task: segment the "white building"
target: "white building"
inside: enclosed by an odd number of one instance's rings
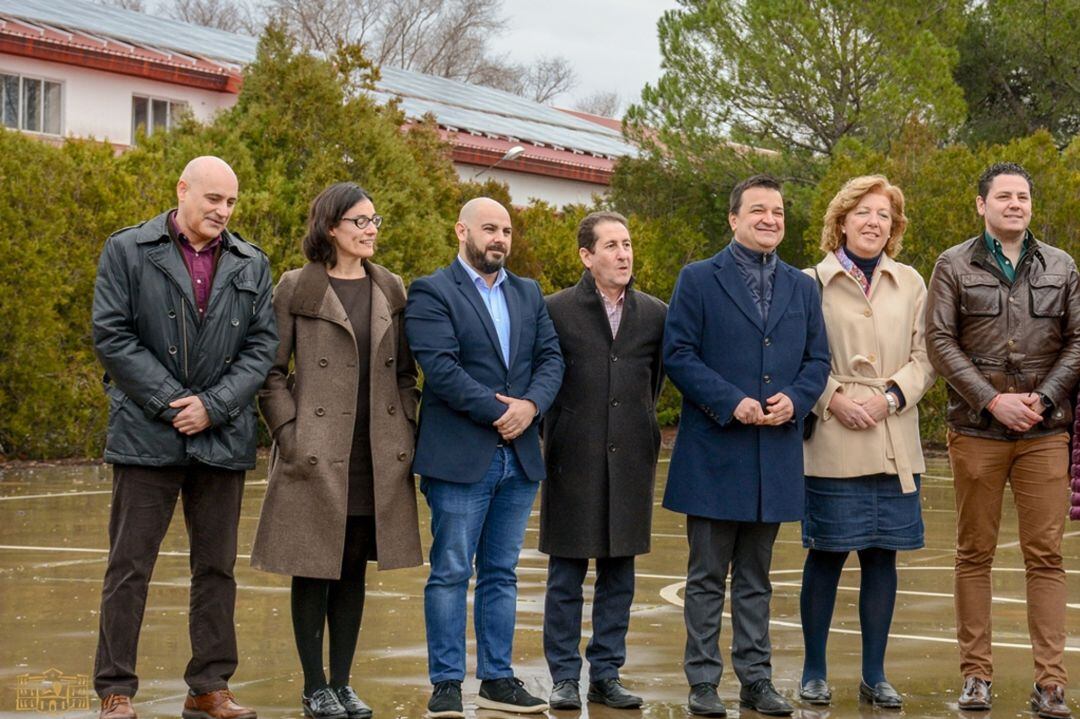
[[[80,0],[0,0],[0,125],[57,141],[69,136],[94,138],[124,148],[134,143],[138,126],[149,132],[168,127],[179,111],[186,109],[202,122],[235,103],[242,81],[242,67],[255,58],[258,39]],[[623,139],[614,121],[558,110],[502,91],[384,66],[375,96],[384,100],[396,98],[410,123],[432,114],[451,147],[454,164],[463,179],[490,177],[507,183],[516,205],[537,197],[558,207],[575,202],[586,203],[608,188],[616,159],[637,151]],[[519,147],[512,159],[500,161],[509,150]]]

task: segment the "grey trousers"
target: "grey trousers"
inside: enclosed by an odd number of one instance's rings
[[[769,613],[772,590],[769,574],[773,545],[779,529],[779,523],[735,522],[687,516],[687,532],[689,543],[689,558],[684,601],[684,617],[687,633],[683,669],[690,685],[705,682],[717,685],[724,669],[719,640],[727,574],[731,568],[732,664],[741,684],[745,686],[764,678],[771,678],[771,646],[769,636]]]

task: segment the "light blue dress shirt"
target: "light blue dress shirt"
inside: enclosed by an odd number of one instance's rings
[[[505,366],[510,367],[510,334],[511,328],[508,307],[502,285],[506,279],[506,269],[500,269],[493,285],[489,288],[484,278],[471,266],[458,255],[457,260],[469,275],[484,305],[488,311],[494,325],[499,341]]]

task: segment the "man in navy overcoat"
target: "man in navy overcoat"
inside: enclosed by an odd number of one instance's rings
[[[768,628],[771,587],[769,576],[772,548],[781,522],[802,520],[804,511],[802,422],[824,389],[829,371],[829,354],[818,290],[813,279],[778,259],[775,252],[784,234],[783,199],[778,182],[760,174],[737,185],[730,196],[729,219],[735,241],[712,258],[685,266],[677,281],[665,326],[664,361],[669,377],[683,394],[682,412],[663,504],[667,508],[687,515],[689,560],[684,609],[687,634],[684,668],[690,686],[689,707],[693,714],[723,717],[725,709],[716,692],[723,668],[718,644],[726,578],[731,569],[733,631],[732,662],[741,684],[740,703],[761,713],[784,716],[794,711],[771,684],[771,650]]]
[[[475,562],[477,577],[474,606],[478,676],[481,680],[478,707],[533,714],[545,711],[548,703],[529,694],[514,676],[510,662],[516,610],[516,566],[538,485],[545,475],[538,430],[541,415],[550,408],[560,388],[564,366],[557,336],[537,282],[517,277],[503,268],[512,244],[511,218],[503,206],[489,198],[476,198],[463,206],[455,229],[459,242],[459,256],[447,267],[415,281],[409,289],[405,326],[408,342],[424,374],[418,440],[412,469],[421,476],[421,489],[431,509],[432,546],[430,552],[431,573],[424,590],[430,680],[434,686],[427,717],[464,718],[460,686],[465,672],[467,590]]]

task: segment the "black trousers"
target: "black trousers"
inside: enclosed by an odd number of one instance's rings
[[[594,591],[592,618],[592,636],[586,648],[590,681],[594,682],[618,677],[626,656],[626,639],[635,584],[634,556],[595,559],[597,579]],[[569,558],[550,556],[545,601],[543,641],[545,654],[553,682],[569,679],[578,680],[581,674],[582,662],[580,651],[583,605],[583,585],[589,565],[589,559]]]
[[[94,687],[100,698],[112,694],[134,696],[139,686],[136,671],[137,650],[149,585],[161,543],[169,527],[178,497],[182,497],[185,522],[189,539],[191,575],[189,629],[192,654],[183,678],[196,694],[225,688],[238,663],[234,621],[236,584],[233,572],[236,558],[238,525],[243,491],[244,472],[197,465],[158,468],[114,464],[111,516],[109,524],[110,551],[102,592],[99,637],[94,670]]]

